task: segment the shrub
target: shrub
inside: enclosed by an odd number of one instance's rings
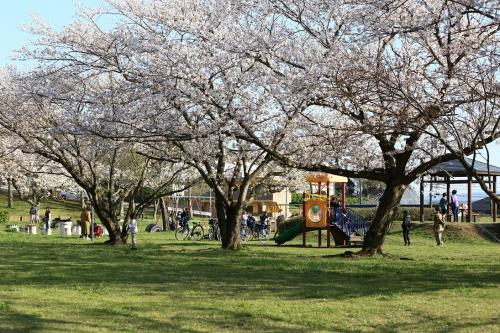
[[[0,211],[0,224],[5,224],[9,222],[9,213],[6,211]]]
[[[408,210],[409,213],[413,222],[419,222],[420,207],[400,207],[397,212],[394,218],[394,221],[402,221],[403,215],[403,210]],[[354,212],[365,218],[371,219],[375,216],[376,208],[374,207],[372,208],[352,208]],[[424,221],[433,221],[433,212],[431,208],[424,208]]]

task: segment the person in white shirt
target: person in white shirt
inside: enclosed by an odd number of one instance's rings
[[[248,216],[248,212],[246,211],[244,211],[241,217],[241,222],[240,222],[242,227],[247,227]]]
[[[131,214],[130,219],[131,219],[129,225],[128,224],[129,230],[129,232],[131,236],[132,248],[134,250],[138,249],[137,248],[137,233],[138,229],[137,222],[136,218],[134,214]]]

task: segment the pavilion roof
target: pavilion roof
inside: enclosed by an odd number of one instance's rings
[[[441,163],[428,170],[428,175],[439,176],[446,176],[448,175],[458,177],[464,177],[468,176],[467,172],[465,168],[458,159]],[[500,176],[500,167],[489,165],[489,173],[488,170],[488,165],[489,164],[475,160],[474,165],[474,171],[479,175],[493,175]],[[472,165],[472,159],[465,158],[466,162],[470,165]]]

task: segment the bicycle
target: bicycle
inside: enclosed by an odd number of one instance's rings
[[[257,223],[255,219],[252,216],[251,220],[249,217],[248,226],[250,233],[252,238],[251,238],[260,240],[261,242],[268,241],[269,239],[269,231],[268,226],[269,222],[267,218],[264,222]]]
[[[220,230],[219,227],[218,220],[216,219],[210,218],[208,222],[209,226],[208,234],[209,240],[221,240]]]
[[[244,242],[251,241],[253,238],[253,233],[251,229],[243,225],[241,225],[240,228],[240,239]]]
[[[254,230],[254,237],[258,239],[262,242],[270,240],[269,239],[269,232],[268,225],[266,224],[256,224]]]
[[[189,231],[189,227],[184,225],[188,221],[184,221],[182,225],[177,228],[175,232],[175,238],[178,240],[193,239],[198,241],[204,238],[204,230],[201,224],[196,222],[193,222],[193,227]]]

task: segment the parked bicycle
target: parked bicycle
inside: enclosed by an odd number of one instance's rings
[[[218,219],[214,218],[210,218],[208,221],[209,226],[208,235],[209,240],[221,240],[220,230],[219,226]]]
[[[269,219],[267,217],[259,223],[258,224],[253,216],[249,216],[248,219],[247,223],[249,231],[250,236],[244,235],[248,238],[246,240],[257,239],[261,241],[265,241],[269,240],[269,231],[268,227],[269,223]],[[243,241],[243,236],[242,239]]]
[[[201,224],[196,222],[193,222],[193,227],[190,229],[187,221],[182,221],[180,226],[176,229],[175,234],[175,239],[180,240],[193,239],[198,241],[204,238],[204,230]]]
[[[244,242],[250,241],[252,240],[254,235],[252,230],[246,226],[242,225],[240,225],[240,239]]]
[[[269,231],[268,226],[267,224],[257,223],[254,226],[253,233],[253,237],[260,240],[261,241],[265,241],[269,240]]]

